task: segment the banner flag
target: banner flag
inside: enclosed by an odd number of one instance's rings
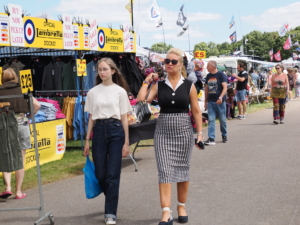
[[[289,50],[292,46],[292,44],[291,39],[290,34],[283,46],[284,50]]]
[[[232,43],[235,43],[236,41],[236,32],[234,32],[234,33],[229,36],[231,37],[229,37]]]
[[[285,24],[281,27],[280,28],[278,31],[279,35],[280,36],[282,37],[285,36],[287,31],[288,31],[289,24]]]
[[[234,16],[232,16],[232,18],[229,24],[229,29],[231,29],[235,24]]]
[[[275,60],[277,61],[281,61],[281,56],[280,49],[274,56]]]
[[[151,20],[159,21],[161,19],[161,15],[160,10],[156,2],[156,0],[153,0],[153,2],[151,6],[150,7],[148,12]]]
[[[157,23],[156,26],[158,28],[163,25],[162,18],[161,16],[160,20],[157,20],[156,23]]]
[[[180,11],[178,15],[178,18],[176,22],[177,25],[183,27],[187,19],[188,18],[184,15],[183,10],[184,4],[183,4],[180,9]]]

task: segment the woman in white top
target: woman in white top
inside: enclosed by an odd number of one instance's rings
[[[294,68],[295,78],[295,98],[299,97],[300,95],[300,74],[298,72],[297,68]]]
[[[95,166],[95,173],[103,190],[105,197],[105,224],[116,224],[119,193],[119,189],[122,157],[129,156],[129,138],[127,114],[132,110],[128,97],[129,88],[125,80],[113,60],[109,58],[102,58],[97,65],[98,75],[96,79],[96,86],[88,92],[85,105],[85,111],[90,113],[90,115],[84,151],[84,156],[88,156],[90,147],[89,140],[93,129],[92,148],[92,155]]]

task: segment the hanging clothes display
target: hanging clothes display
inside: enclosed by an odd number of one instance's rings
[[[95,86],[96,82],[97,66],[97,58],[95,58],[90,62],[88,63],[86,68],[87,72],[87,76],[85,77],[84,78],[84,90],[89,90]]]
[[[32,77],[34,90],[42,90],[42,85],[44,69],[46,65],[42,62],[41,63],[40,59],[37,58],[32,60],[27,64],[25,65],[23,69],[26,70],[26,69],[30,69],[32,73]]]
[[[89,114],[86,112],[84,112],[84,116],[83,118],[83,113],[81,101],[82,101],[82,96],[78,96],[75,100],[75,104],[73,118],[73,122],[72,124],[74,129],[73,132],[73,136],[74,140],[77,140],[84,136],[85,132],[87,129]],[[86,126],[85,130],[84,128],[84,122]],[[85,102],[86,97],[84,97],[83,99]],[[84,117],[84,121],[83,119]]]
[[[73,138],[73,122],[74,114],[75,102],[75,98],[71,97],[66,97],[64,100],[63,107],[62,111],[63,113],[66,117],[66,132],[67,140]]]
[[[62,74],[63,90],[79,90],[80,88],[80,83],[78,78],[77,77],[76,61],[75,60],[71,60],[71,61],[64,65]]]
[[[134,96],[138,96],[137,95],[144,79],[139,70],[135,61],[130,58],[126,57],[122,57],[121,65],[122,69],[121,70],[123,75],[127,81],[128,84],[131,91]]]
[[[42,90],[62,90],[62,80],[63,62],[59,61],[49,63],[44,69],[42,85]]]

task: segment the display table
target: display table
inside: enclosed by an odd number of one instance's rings
[[[135,152],[138,147],[151,147],[154,145],[140,145],[139,142],[143,140],[152,139],[154,138],[154,134],[157,121],[156,118],[155,120],[151,120],[147,122],[143,123],[133,124],[134,125],[129,125],[129,144],[131,145],[135,143],[136,143],[134,150],[133,150],[131,159],[132,159],[135,165],[135,171],[137,171],[138,170],[136,161],[135,160],[134,156]]]

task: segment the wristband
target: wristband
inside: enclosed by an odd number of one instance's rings
[[[143,81],[143,85],[146,84],[148,85],[151,84],[147,81]]]
[[[219,97],[219,99],[224,99],[221,97]]]
[[[203,132],[196,132],[197,135],[203,135]]]
[[[91,140],[89,139],[84,139],[87,140]]]

